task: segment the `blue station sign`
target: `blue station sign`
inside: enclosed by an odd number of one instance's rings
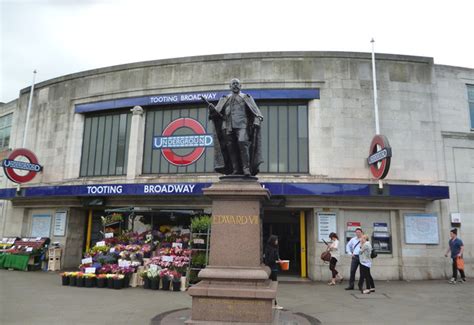
[[[137,106],[154,106],[180,104],[205,103],[199,98],[204,96],[209,102],[217,101],[223,96],[229,94],[229,90],[218,90],[214,91],[180,93],[162,94],[156,95],[118,99],[91,103],[79,104],[75,104],[75,113],[84,113],[97,111],[112,110],[122,108]],[[320,98],[320,94],[319,89],[247,89],[243,91],[252,96],[255,100],[270,99],[304,99],[308,100]]]
[[[212,183],[149,183],[145,184],[99,184],[81,185],[25,187],[21,193],[17,193],[15,188],[0,189],[0,199],[28,198],[41,197],[72,197],[117,196],[197,196],[203,195],[203,189],[210,187]],[[317,183],[278,183],[268,182],[261,185],[269,190],[272,196],[314,196],[337,197],[364,197],[377,196],[372,189],[377,184]],[[391,197],[430,200],[449,199],[449,187],[445,186],[417,185],[387,185],[388,195],[384,194],[384,197]]]

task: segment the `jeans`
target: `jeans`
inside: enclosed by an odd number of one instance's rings
[[[360,263],[359,261],[359,257],[358,255],[354,255],[352,258],[351,262],[350,277],[349,282],[349,286],[350,288],[354,288],[355,279],[355,275]]]
[[[335,268],[337,263],[337,259],[333,257],[331,257],[329,268],[331,270],[332,274],[332,278],[336,278],[336,277],[338,273],[338,272]]]
[[[360,278],[358,284],[359,289],[362,291],[363,289],[364,280],[366,283],[366,288],[369,289],[375,289],[374,281],[372,277],[370,272],[370,268],[365,266],[361,264],[360,267]]]
[[[457,279],[457,273],[458,269],[457,267],[456,258],[451,259],[453,260],[452,267],[453,272],[453,276],[451,276],[455,279]],[[465,276],[464,270],[459,270],[462,280],[463,278],[464,280]]]

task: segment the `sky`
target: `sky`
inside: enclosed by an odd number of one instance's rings
[[[176,0],[0,0],[0,102],[8,102],[17,98],[20,90],[31,85],[33,70],[37,70],[36,83],[68,74],[91,69],[132,62],[199,55],[245,52],[280,51],[338,51],[371,52],[371,38],[375,38],[375,49],[377,53],[390,53],[433,57],[436,64],[441,64],[474,68],[473,0],[436,1],[414,0],[358,0],[311,0],[242,0],[238,1]]]

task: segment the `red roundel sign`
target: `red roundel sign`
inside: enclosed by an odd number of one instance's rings
[[[42,166],[38,164],[38,159],[34,153],[27,149],[22,148],[20,149],[16,149],[11,153],[7,159],[2,160],[2,166],[6,175],[12,182],[19,183],[25,183],[31,181],[35,177],[38,172],[42,171]],[[28,161],[20,160],[14,160],[19,157],[24,157]],[[22,173],[18,173],[18,171],[27,171]]]
[[[392,152],[390,145],[386,136],[382,135],[376,135],[372,140],[369,152],[369,156],[367,160],[372,174],[376,179],[381,179],[385,178],[389,171]]]
[[[176,166],[186,166],[195,162],[201,157],[205,150],[205,147],[213,146],[213,137],[211,134],[207,134],[205,128],[197,120],[190,118],[178,118],[170,123],[163,131],[161,136],[155,136],[153,139],[153,149],[161,150],[163,155],[167,161]],[[181,154],[177,152],[182,149],[187,149],[187,153]]]

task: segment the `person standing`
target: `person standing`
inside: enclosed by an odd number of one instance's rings
[[[359,266],[359,264],[360,240],[363,234],[363,232],[361,228],[356,228],[355,232],[356,236],[350,240],[346,246],[346,252],[352,256],[351,263],[350,273],[349,286],[344,290],[354,290],[355,276],[357,270]]]
[[[342,282],[343,278],[336,269],[336,265],[338,261],[340,258],[340,254],[338,246],[339,246],[339,241],[338,237],[336,233],[333,232],[329,234],[329,239],[330,237],[331,241],[328,246],[328,250],[330,251],[331,255],[331,257],[329,267],[332,273],[332,277],[330,283],[329,281],[328,285],[335,285],[337,281]]]
[[[448,283],[455,284],[457,280],[457,271],[459,270],[461,277],[460,281],[464,282],[466,281],[465,274],[463,269],[458,269],[458,259],[461,259],[463,255],[464,247],[463,243],[461,239],[457,237],[457,229],[453,228],[450,232],[449,246],[445,254],[446,258],[451,250],[452,266],[452,272],[453,270],[452,278]]]
[[[364,235],[361,237],[360,246],[361,246],[359,254],[360,268],[360,276],[358,284],[359,289],[362,293],[367,294],[372,293],[370,292],[375,292],[375,288],[374,281],[371,275],[372,260],[371,256],[372,248],[368,235]],[[366,283],[366,290],[363,289],[364,280]]]
[[[264,264],[268,266],[271,270],[270,279],[273,281],[277,281],[278,265],[281,261],[279,256],[278,237],[274,235],[271,235],[268,240],[264,250]],[[275,304],[274,308],[279,309],[284,309],[277,304],[277,300],[275,298],[274,304]]]

